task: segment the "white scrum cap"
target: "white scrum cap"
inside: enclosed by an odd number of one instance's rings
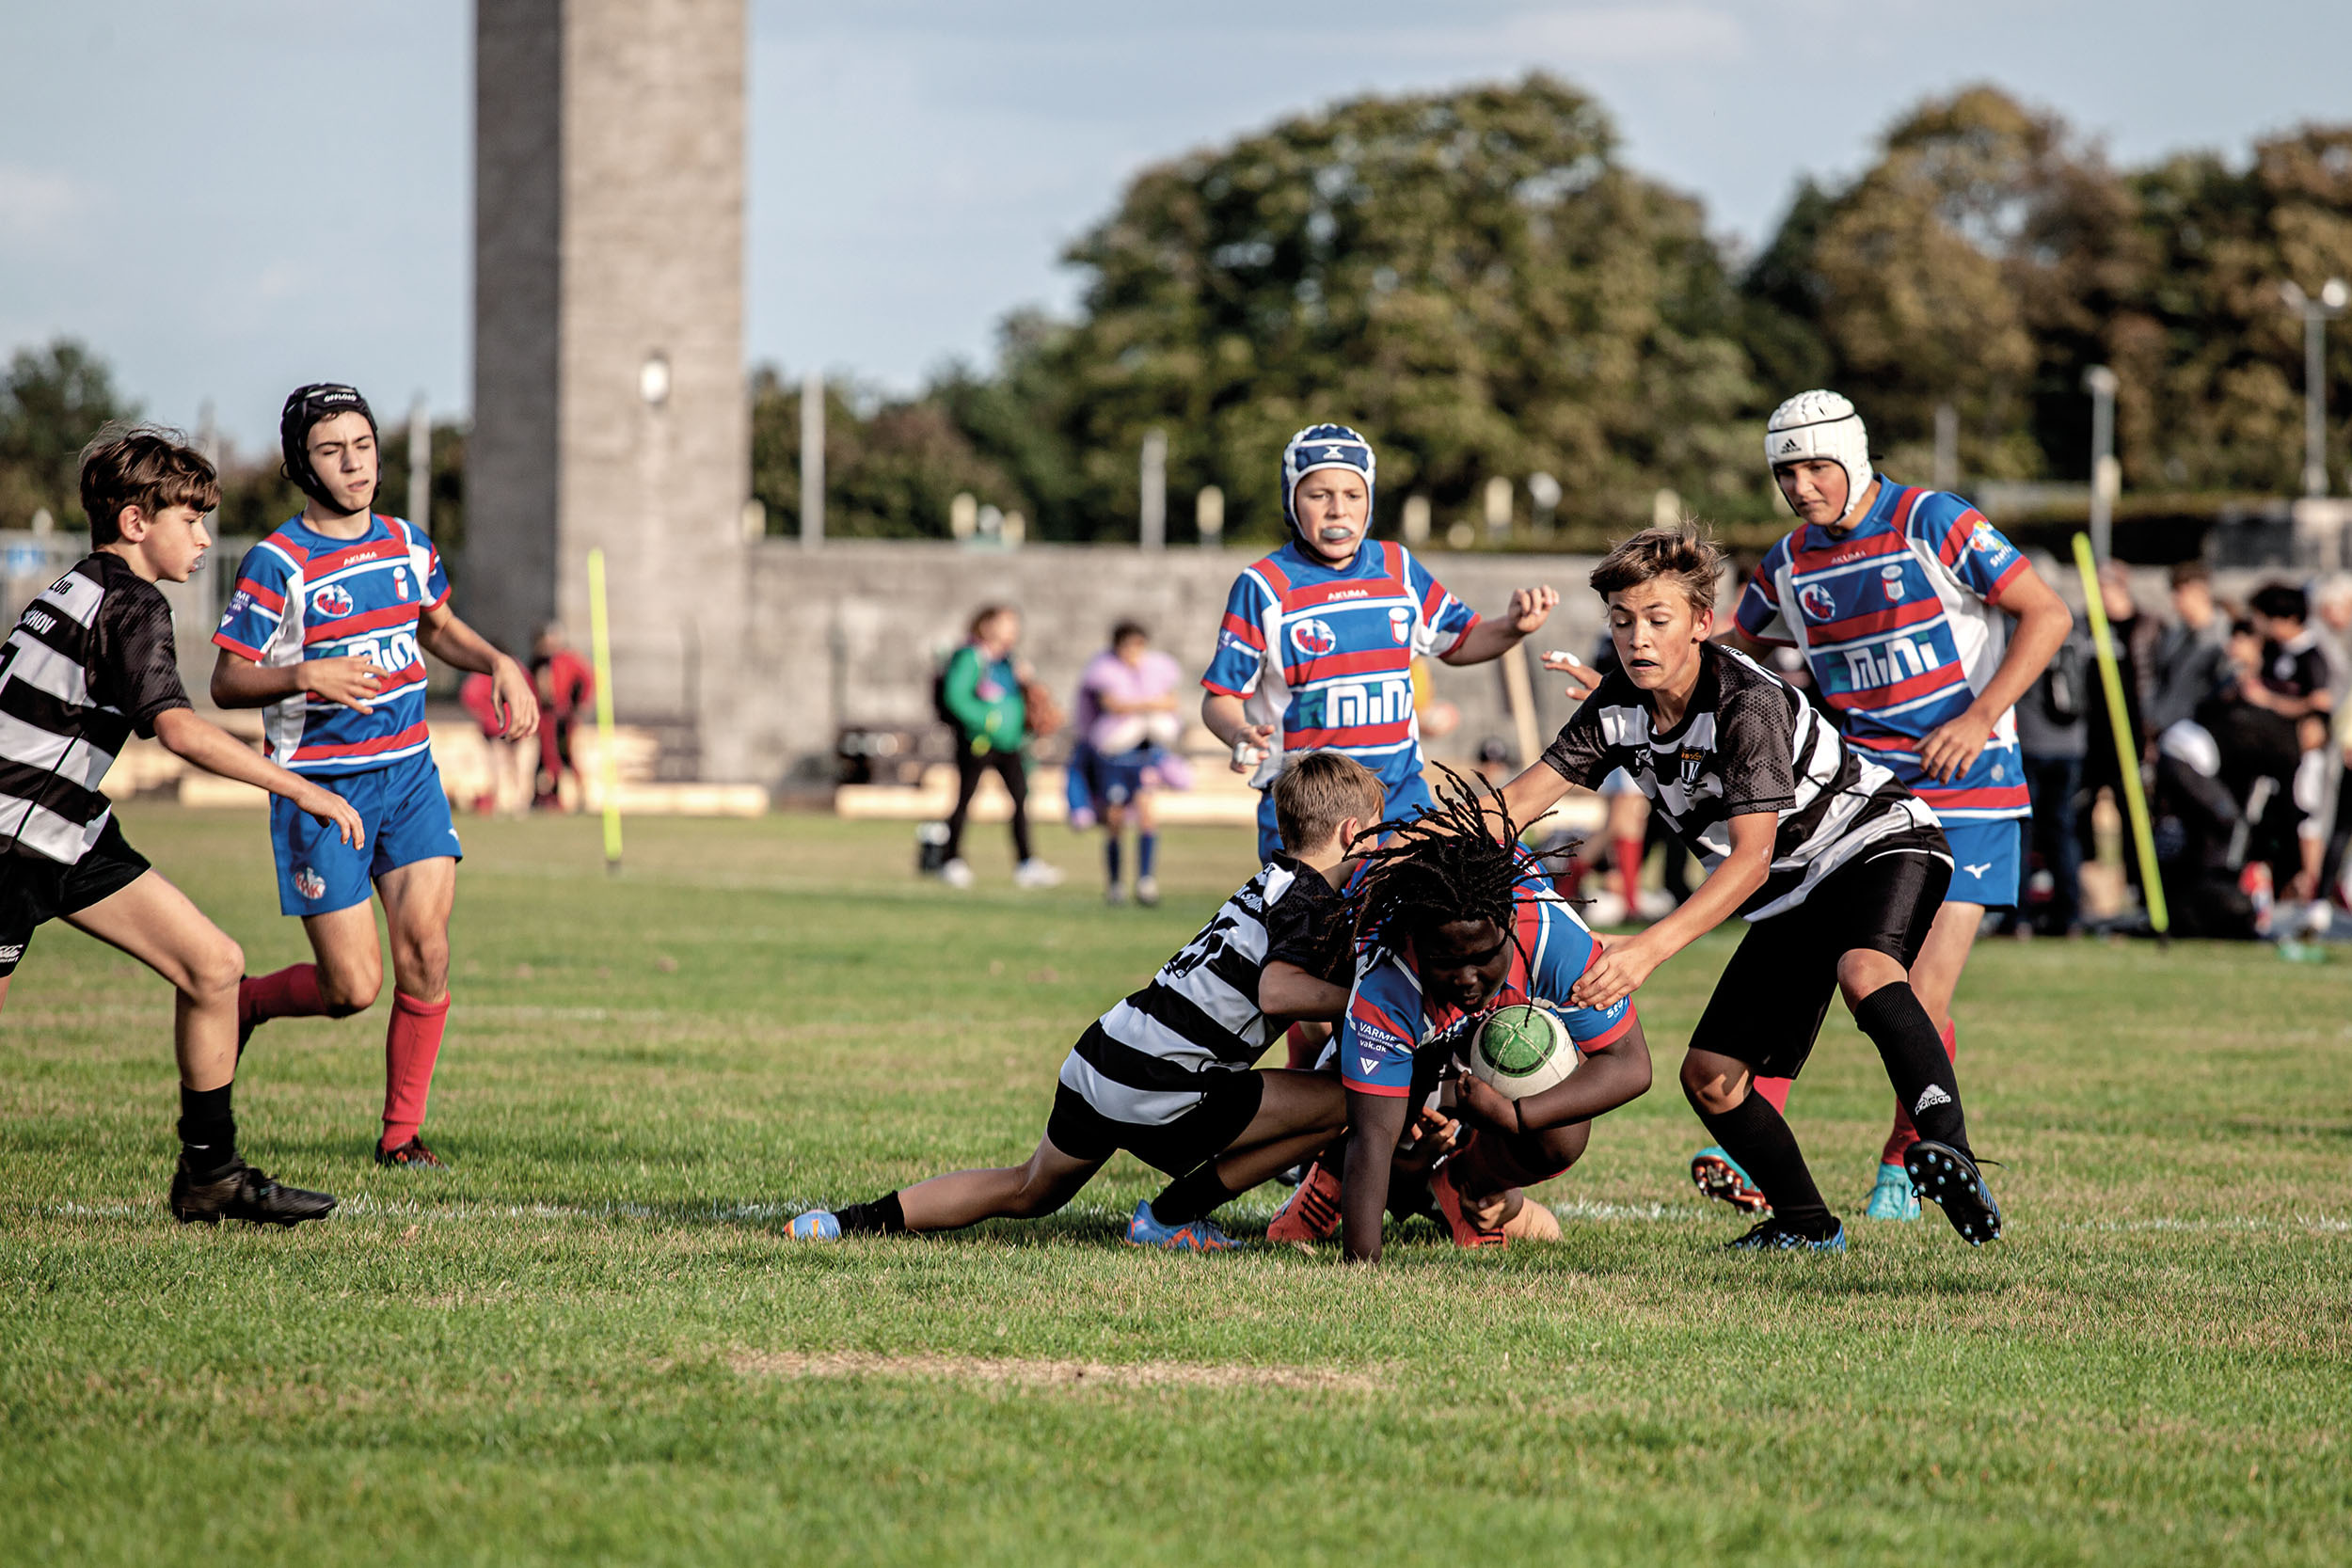
[[[1849,481],[1848,506],[1839,522],[1851,515],[1873,480],[1865,424],[1850,400],[1836,392],[1817,388],[1801,393],[1781,404],[1769,420],[1765,442],[1768,466],[1776,471],[1782,464],[1811,460],[1836,461],[1844,467]]]

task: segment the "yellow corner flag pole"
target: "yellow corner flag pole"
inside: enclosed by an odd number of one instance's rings
[[[2129,825],[2135,842],[2151,927],[2161,937],[2169,931],[2169,914],[2163,893],[2141,779],[2141,760],[2136,752],[2127,709],[2097,576],[2097,564],[2089,536],[2078,532],[2074,539],[2074,555],[2084,588],[2088,616],[2117,752]]]
[[[599,547],[588,551],[587,563],[598,746],[598,774],[603,811],[604,851],[609,872],[618,873],[622,857],[622,832],[618,798],[612,693],[604,554]]]

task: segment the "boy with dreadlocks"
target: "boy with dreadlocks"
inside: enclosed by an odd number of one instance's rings
[[[1236,1244],[1208,1217],[1216,1208],[1325,1147],[1343,1128],[1345,1105],[1338,1084],[1325,1072],[1252,1069],[1294,1015],[1337,1012],[1353,952],[1325,936],[1346,920],[1341,890],[1359,863],[1351,848],[1381,814],[1380,778],[1341,752],[1321,751],[1299,759],[1272,790],[1283,847],[1153,978],[1091,1024],[1065,1059],[1045,1132],[1026,1164],[950,1173],[835,1211],[810,1211],[790,1221],[788,1235],[804,1240],[956,1229],[996,1217],[1039,1218],[1060,1210],[1122,1148],[1175,1179],[1156,1196],[1137,1204],[1125,1236],[1129,1243],[1178,1250],[1221,1251]],[[1267,969],[1286,969],[1291,1001],[1278,1002],[1263,989]]]
[[[1539,1002],[1556,1006],[1585,1060],[1574,1074],[1549,1090],[1513,1102],[1474,1078],[1462,1081],[1461,1102],[1478,1130],[1431,1180],[1431,1193],[1459,1241],[1473,1212],[1499,1195],[1560,1176],[1585,1152],[1592,1118],[1635,1099],[1650,1085],[1646,1042],[1628,994],[1598,1007],[1574,1005],[1571,989],[1600,957],[1600,943],[1551,888],[1549,875],[1517,843],[1518,826],[1503,814],[1497,832],[1469,784],[1450,773],[1436,808],[1379,825],[1388,841],[1368,851],[1354,900],[1358,942],[1366,954],[1339,1030],[1337,1053],[1350,1125],[1342,1196],[1343,1255],[1351,1261],[1377,1261],[1394,1158],[1413,1107],[1428,1094],[1448,1058],[1487,1009]]]
[[[1913,1182],[1973,1245],[1998,1236],[2001,1217],[1970,1153],[1954,1067],[1910,979],[1952,878],[1952,856],[1933,813],[1867,752],[1854,749],[1786,682],[1711,638],[1721,556],[1693,524],[1647,529],[1618,546],[1590,577],[1606,602],[1620,668],[1602,679],[1539,760],[1500,792],[1502,808],[1520,815],[1542,813],[1576,784],[1589,787],[1621,767],[1708,869],[1706,880],[1675,913],[1612,947],[1577,984],[1575,1001],[1604,1008],[1624,998],[1672,955],[1735,913],[1751,923],[1692,1037],[1680,1077],[1687,1098],[1717,1142],[1760,1187],[1773,1215],[1730,1244],[1735,1248],[1844,1250],[1844,1227],[1823,1201],[1786,1119],[1754,1085],[1758,1076],[1795,1077],[1808,1056],[1833,994],[1843,993],[1860,1029],[1872,1039],[1921,1138],[1903,1156]]]

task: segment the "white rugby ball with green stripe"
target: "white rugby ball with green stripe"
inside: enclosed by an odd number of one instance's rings
[[[1472,1074],[1506,1098],[1514,1101],[1547,1090],[1567,1078],[1581,1063],[1581,1055],[1563,1021],[1551,1009],[1533,1005],[1513,1005],[1495,1009],[1481,1022],[1470,1041],[1470,1065]]]

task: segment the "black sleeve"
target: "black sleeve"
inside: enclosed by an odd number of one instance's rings
[[[167,710],[192,706],[179,674],[169,606],[151,586],[143,594],[120,590],[109,593],[101,604],[94,643],[98,665],[96,685],[109,702],[131,720],[137,736],[152,739],[154,719]]]
[[[1783,810],[1794,805],[1796,797],[1795,762],[1796,735],[1801,717],[1789,692],[1776,684],[1725,684],[1717,706],[1714,759],[1721,777],[1724,816]],[[1823,743],[1837,743],[1833,736],[1822,736]]]
[[[1601,710],[1611,695],[1610,687],[1619,678],[1613,674],[1582,703],[1542,754],[1541,760],[1570,784],[1594,789],[1619,763],[1611,757],[1601,722]]]
[[[1333,985],[1346,985],[1352,976],[1351,931],[1345,901],[1314,871],[1302,869],[1290,891],[1270,908],[1267,917],[1268,944],[1266,962],[1284,961]]]

